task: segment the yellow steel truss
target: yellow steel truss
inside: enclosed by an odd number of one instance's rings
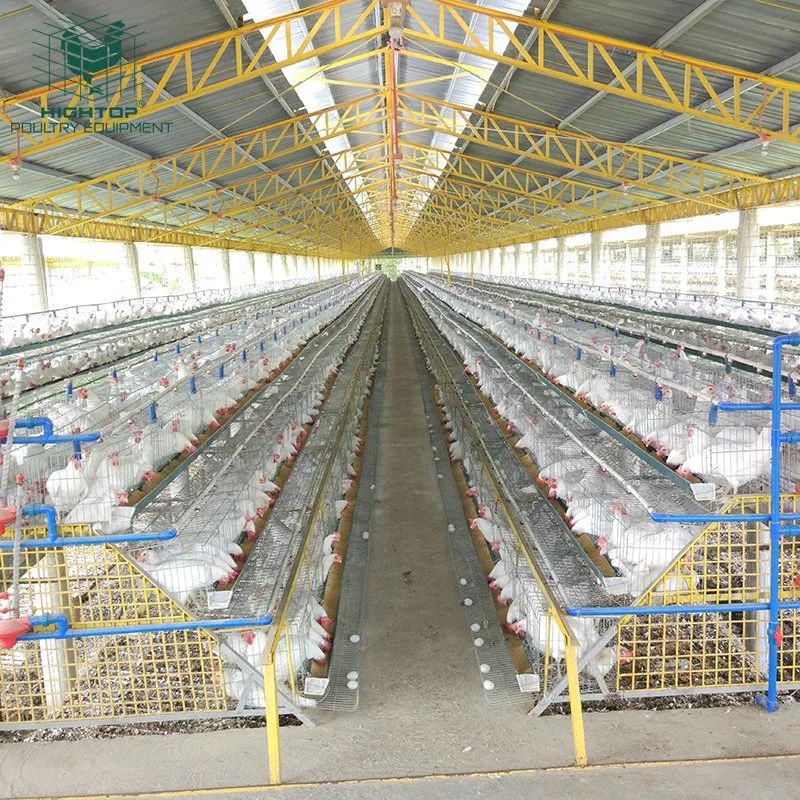
[[[34,208],[66,213],[76,210],[83,219],[97,219],[116,214],[130,215],[133,209],[168,195],[189,191],[205,184],[250,168],[309,149],[312,144],[365,129],[380,122],[385,111],[381,94],[370,94],[351,102],[344,103],[225,138],[211,140],[164,158],[143,162],[91,179],[55,190],[15,204],[18,208]]]
[[[588,176],[622,185],[631,191],[642,190],[706,204],[709,211],[730,210],[734,191],[753,184],[766,183],[766,179],[728,169],[665,154],[637,146],[611,142],[560,130],[421,96],[405,93],[400,95],[400,120],[426,129],[457,136],[467,142],[565,169],[576,169]]]
[[[307,72],[361,93],[357,99],[193,147],[51,191],[0,209],[0,221],[9,230],[180,244],[209,244],[236,249],[360,256],[394,244],[433,255],[788,201],[800,198],[800,177],[775,181],[639,146],[605,140],[427,97],[420,93],[431,83],[474,73],[452,55],[469,54],[660,108],[691,115],[737,131],[798,143],[790,111],[800,98],[800,83],[756,74],[458,0],[426,0],[426,8],[407,5],[402,49],[378,48],[389,22],[375,23],[376,0],[356,9],[348,0],[328,0],[293,13],[187,43],[122,65],[117,91],[94,121],[111,122],[109,107],[136,103],[138,120],[315,57],[321,61]],[[34,102],[47,111],[67,91],[69,111],[93,102],[77,79],[5,97],[0,111],[9,121],[20,104]],[[22,135],[19,151],[2,160],[25,158],[81,138],[81,128]],[[352,66],[377,55],[382,59],[386,85],[350,80]],[[435,74],[404,82],[395,78],[396,63],[408,58],[427,61]],[[454,153],[418,142],[417,133],[455,136],[461,145]],[[344,135],[352,138],[349,150],[311,159],[312,149]],[[537,29],[536,46],[528,53],[517,33]],[[261,31],[264,43],[246,53],[244,36]],[[267,64],[270,45],[280,40],[285,57]],[[145,72],[160,77],[148,86],[140,79]],[[481,155],[458,152],[473,145]],[[300,22],[308,33],[297,36]]]
[[[419,44],[424,43],[478,56],[560,80],[679,113],[684,113],[725,127],[795,143],[800,137],[791,114],[800,101],[800,83],[783,78],[767,76],[720,64],[552,23],[529,16],[517,15],[460,0],[428,0],[436,9],[435,23],[431,24],[410,5],[405,35],[411,44],[407,52],[412,58],[420,54]],[[538,30],[535,49],[528,53],[517,33],[517,28]],[[474,13],[484,20],[488,30],[478,35],[470,23]],[[723,99],[720,84],[732,89],[730,99]],[[632,58],[634,72],[625,76]]]
[[[278,71],[285,67],[347,47],[351,47],[378,37],[385,26],[374,27],[372,22],[377,0],[370,0],[360,12],[354,16],[347,0],[328,0],[264,22],[251,24],[152,54],[114,68],[116,89],[93,118],[97,124],[113,123],[117,118],[112,116],[112,107],[137,107],[136,121],[176,106]],[[12,95],[3,100],[2,109],[33,101],[46,111],[57,105],[57,100],[65,91],[73,94],[65,108],[73,112],[85,103],[89,108],[95,109],[94,98],[82,88],[78,78]],[[40,135],[23,134],[27,144],[18,153],[23,159],[61,144],[78,140],[89,133],[84,127],[55,126],[51,131],[46,126]],[[270,63],[265,58],[272,42],[279,40],[285,43],[286,55],[284,59]],[[250,57],[241,46],[245,36],[260,32],[265,39]],[[314,46],[313,38],[324,26],[334,33],[331,43]],[[151,89],[142,79],[142,73],[148,70],[161,77]],[[306,36],[298,37],[293,27],[299,19],[304,21],[308,31]],[[101,81],[106,73],[93,76]],[[163,92],[169,85],[169,97]]]

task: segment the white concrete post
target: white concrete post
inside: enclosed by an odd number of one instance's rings
[[[594,286],[605,285],[602,263],[603,245],[603,234],[599,231],[591,232],[590,251],[590,283]]]
[[[250,273],[250,281],[251,285],[255,285],[256,281],[255,272],[255,254],[251,251],[247,252],[248,265]]]
[[[556,271],[558,283],[567,283],[566,247],[566,238],[562,236],[557,238],[556,257]]]
[[[632,289],[633,283],[630,242],[626,241],[625,244],[625,287],[628,289]]]
[[[760,241],[757,208],[749,208],[740,210],[736,241],[737,261],[737,298],[757,298],[759,285],[760,259]]]
[[[221,263],[225,281],[225,288],[231,289],[230,251],[226,249],[220,250],[221,256]]]
[[[512,273],[515,278],[520,274],[522,255],[522,247],[520,243],[514,246],[512,258],[513,258],[513,266]]]
[[[651,291],[661,291],[661,240],[659,223],[651,223],[646,225],[645,242],[645,289]],[[629,288],[632,284],[632,274],[630,260],[630,246],[626,243],[627,280]]]
[[[683,295],[689,292],[689,272],[690,268],[689,253],[689,244],[688,237],[685,236],[681,238],[679,249],[679,290]]]
[[[726,239],[724,235],[720,235],[717,240],[716,265],[716,287],[717,295],[722,296],[726,295]]]
[[[764,299],[768,302],[775,302],[776,296],[777,263],[776,242],[775,231],[768,231],[766,234],[766,263],[764,268],[766,272],[765,293]]]
[[[48,716],[56,716],[69,697],[71,682],[75,675],[77,665],[73,639],[46,639],[39,642],[39,649],[43,695]],[[63,605],[70,592],[66,574],[55,555],[45,555],[30,572],[37,578],[31,582],[31,600],[35,614],[63,614],[69,617],[68,610]]]
[[[536,277],[538,272],[539,264],[539,241],[535,241],[531,243],[531,247],[529,267],[529,275],[532,277]]]
[[[189,278],[190,292],[196,292],[196,279],[195,266],[193,254],[193,250],[191,246],[184,246],[183,249],[184,265]]]
[[[138,251],[135,242],[123,242],[124,254],[124,259],[126,267],[129,271],[133,284],[136,297],[141,297],[141,279],[139,267]]]
[[[35,234],[23,234],[23,263],[31,268],[36,282],[36,291],[41,311],[50,309],[45,270],[45,260],[40,237]]]

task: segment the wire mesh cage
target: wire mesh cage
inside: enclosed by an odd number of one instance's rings
[[[24,725],[49,721],[91,721],[129,716],[143,717],[223,711],[225,707],[224,694],[214,679],[222,667],[212,648],[214,636],[206,631],[170,631],[114,634],[114,629],[187,621],[190,617],[111,545],[78,545],[74,546],[25,548],[21,552],[18,581],[14,580],[13,556],[5,549],[0,556],[0,584],[5,590],[6,603],[0,614],[7,616],[10,604],[18,605],[21,616],[59,615],[68,621],[75,638],[52,638],[17,643],[12,649],[0,650],[0,725]],[[59,534],[66,539],[94,535],[88,526],[60,526]],[[22,529],[25,541],[45,540],[48,528],[36,527]],[[94,635],[100,629],[106,634]]]

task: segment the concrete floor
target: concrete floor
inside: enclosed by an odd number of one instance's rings
[[[475,798],[490,795],[497,800],[588,797],[693,799],[722,796],[724,787],[735,789],[739,797],[760,798],[779,791],[788,797],[797,796],[796,778],[800,748],[800,707],[790,703],[773,716],[751,707],[659,712],[619,712],[585,716],[591,769],[571,769],[572,751],[569,717],[528,718],[523,711],[490,712],[486,706],[452,566],[437,479],[421,401],[421,387],[412,356],[415,345],[394,285],[389,305],[386,386],[382,412],[375,510],[370,525],[370,558],[361,668],[361,708],[354,714],[318,714],[318,728],[282,728],[283,780],[304,786],[283,786],[276,791],[287,797],[325,798],[348,794],[355,798]],[[0,745],[0,798],[49,797],[122,793],[144,798],[177,796],[243,798],[268,796],[264,731],[250,729],[188,735],[123,737],[114,739]],[[621,762],[673,762],[643,766],[620,766]],[[716,759],[707,764],[681,762],[701,759]]]
[[[441,724],[464,735],[474,729],[477,718],[485,716],[486,705],[450,554],[446,521],[422,402],[421,387],[411,347],[417,347],[397,287],[393,285],[388,310],[388,340],[384,355],[387,360],[386,382],[379,431],[376,503],[370,527],[370,556],[364,624],[360,713],[370,718],[389,713],[407,737]]]

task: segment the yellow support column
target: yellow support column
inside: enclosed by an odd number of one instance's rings
[[[576,765],[585,766],[588,762],[586,747],[578,673],[576,646],[568,641],[565,647],[565,655],[568,683],[568,690]]]
[[[279,728],[279,716],[276,671],[272,654],[268,649],[263,671],[265,694],[265,719],[268,751],[269,783],[275,785],[281,783],[281,762]]]

